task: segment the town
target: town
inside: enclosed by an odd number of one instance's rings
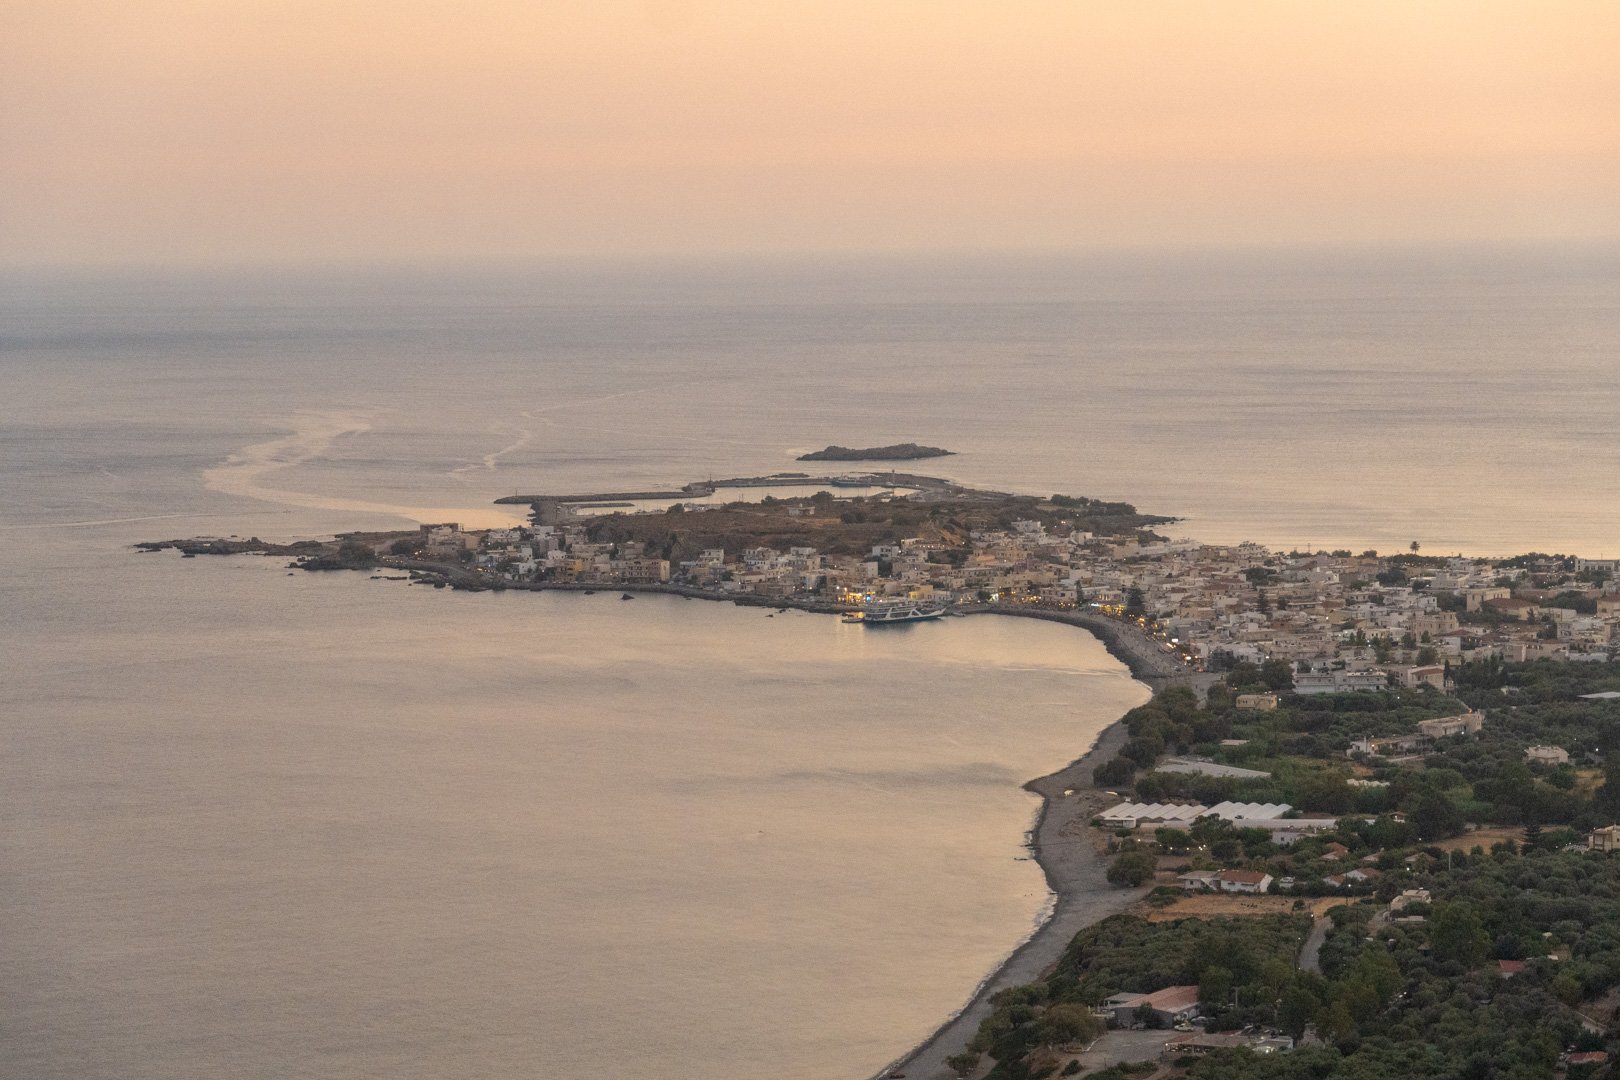
[[[292,544],[210,539],[142,544],[194,554],[289,554],[301,569],[397,569],[371,576],[452,588],[654,592],[832,612],[905,598],[961,614],[992,612],[1072,621],[1096,632],[1157,692],[1103,733],[1091,754],[1030,786],[1047,800],[1030,845],[1064,901],[1083,894],[1092,918],[1076,937],[1051,940],[1048,965],[1037,981],[994,988],[944,1063],[968,1080],[1016,1080],[1052,1076],[1307,1080],[1354,1061],[1367,1077],[1605,1076],[1620,1039],[1620,719],[1620,665],[1612,658],[1620,616],[1620,563],[1552,553],[1488,559],[1426,552],[1272,551],[1258,544],[1212,545],[1160,536],[1167,519],[1092,498],[1012,496],[944,486],[906,493],[834,494],[718,504],[679,500],[654,512],[540,502],[529,525],[470,531],[452,523]]]
[[[988,608],[1086,609],[1138,625],[1189,670],[1220,672],[1237,663],[1288,665],[1288,678],[1277,685],[1303,695],[1423,685],[1445,690],[1451,667],[1480,659],[1608,661],[1620,639],[1620,561],[1534,554],[1498,559],[1423,554],[1415,541],[1407,552],[1274,552],[1259,544],[1213,545],[1165,538],[1139,525],[1133,507],[1061,497],[1003,503],[942,503],[928,493],[842,498],[823,492],[808,498],[712,506],[677,503],[665,512],[574,517],[523,527],[470,532],[451,524],[423,526],[419,536],[394,542],[391,552],[462,564],[491,582],[686,587],[721,596],[853,607],[885,598],[935,602],[959,612]],[[868,524],[917,526],[911,535],[890,526],[872,544],[855,544]],[[1128,510],[1118,520],[1093,512],[1098,506]],[[801,543],[753,542],[762,535]]]

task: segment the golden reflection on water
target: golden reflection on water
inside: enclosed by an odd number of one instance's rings
[[[33,891],[0,906],[0,925],[19,946],[6,1062],[76,1060],[83,1075],[166,1078],[188,1069],[343,1077],[386,1063],[391,1076],[532,1076],[536,1060],[553,1076],[667,1077],[677,1064],[708,1077],[864,1075],[927,1034],[1031,928],[1047,897],[1038,868],[1018,856],[1036,804],[1018,785],[1082,752],[1100,727],[1146,696],[1087,634],[1055,624],[981,617],[874,631],[823,617],[661,597],[449,593],[351,574],[287,576],[268,560],[132,556],[104,572],[126,592],[66,658],[42,641],[17,643],[19,692],[37,703],[22,723],[29,752],[0,765],[12,869]],[[48,688],[119,659],[119,708]],[[160,602],[169,606],[161,640],[134,622]],[[127,662],[146,641],[150,662]]]

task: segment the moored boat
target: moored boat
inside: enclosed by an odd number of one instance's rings
[[[843,621],[871,626],[911,623],[939,618],[946,614],[946,609],[935,601],[882,599],[869,601],[862,606],[861,610],[843,614]]]

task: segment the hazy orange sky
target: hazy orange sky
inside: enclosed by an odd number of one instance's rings
[[[0,263],[203,262],[819,250],[1009,249],[1232,244],[1443,242],[1620,237],[1620,3],[1608,0],[1274,2],[843,0],[576,0],[570,3],[388,0],[0,0]]]

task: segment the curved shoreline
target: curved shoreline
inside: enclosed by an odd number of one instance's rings
[[[1042,871],[1053,900],[1043,922],[980,982],[965,1004],[922,1042],[878,1071],[873,1080],[901,1071],[913,1080],[951,1080],[957,1075],[944,1062],[964,1050],[991,1009],[990,1000],[998,991],[1037,980],[1061,958],[1070,941],[1080,930],[1122,910],[1148,892],[1146,888],[1122,889],[1107,882],[1105,860],[1095,851],[1088,829],[1094,815],[1115,799],[1092,785],[1092,769],[1116,754],[1128,736],[1121,717],[1103,728],[1081,756],[1059,769],[1021,785],[1042,799],[1027,846]],[[962,615],[997,614],[1065,623],[1086,630],[1139,681],[1155,693],[1175,684],[1204,690],[1217,676],[1191,671],[1139,627],[1087,610],[1050,610],[1021,606],[988,605],[965,610]],[[459,566],[393,556],[379,561],[382,567],[415,571],[459,591],[553,591],[664,594],[750,606],[834,614],[848,609],[843,605],[801,599],[725,593],[675,584],[623,583],[492,582]]]
[[[874,1074],[876,1080],[898,1070],[917,1080],[946,1080],[958,1075],[946,1065],[946,1059],[965,1050],[992,1009],[990,1000],[998,991],[1034,981],[1061,958],[1070,940],[1082,929],[1125,908],[1147,893],[1147,888],[1121,889],[1106,882],[1106,866],[1090,847],[1089,837],[1064,835],[1076,826],[1085,829],[1098,806],[1090,784],[1092,768],[1115,754],[1127,737],[1121,720],[1106,726],[1084,755],[1059,770],[1023,784],[1023,788],[1043,798],[1028,845],[1054,898],[1044,921],[982,980],[966,1003],[921,1043]],[[1062,793],[1073,788],[1071,797]]]
[[[1088,826],[1095,814],[1116,800],[1092,785],[1093,768],[1116,755],[1128,736],[1122,717],[1105,726],[1082,755],[1059,769],[1021,785],[1042,799],[1027,846],[1041,868],[1053,900],[1043,921],[975,987],[965,1004],[915,1047],[875,1072],[873,1080],[901,1071],[911,1080],[953,1080],[958,1075],[945,1064],[948,1058],[964,1051],[991,1010],[990,1000],[998,991],[1037,980],[1062,957],[1071,939],[1083,929],[1130,906],[1147,893],[1148,887],[1123,889],[1106,881],[1106,861],[1093,848]],[[1058,611],[996,605],[969,609],[965,615],[997,614],[1065,623],[1087,631],[1140,682],[1156,694],[1172,685],[1188,685],[1201,692],[1217,677],[1189,670],[1139,628],[1089,611]],[[548,584],[541,587],[564,591],[612,591],[657,593],[836,614],[838,605],[773,600],[747,595],[740,597],[676,585],[600,586],[577,584]]]
[[[1082,755],[1059,769],[1021,785],[1042,799],[1027,846],[1042,871],[1053,900],[1044,921],[980,982],[964,1005],[923,1041],[873,1074],[874,1080],[902,1071],[911,1080],[952,1080],[958,1075],[946,1065],[946,1059],[965,1050],[991,1009],[990,1000],[998,991],[1037,980],[1060,959],[1073,937],[1083,929],[1126,908],[1147,893],[1148,888],[1123,889],[1106,881],[1106,862],[1094,849],[1088,832],[1090,819],[1115,800],[1091,784],[1094,767],[1115,755],[1128,737],[1121,717],[1104,727]],[[1201,692],[1218,677],[1188,669],[1158,642],[1134,625],[1087,610],[1046,610],[1022,606],[987,605],[966,610],[963,615],[996,614],[1061,622],[1087,631],[1140,682],[1156,694],[1172,685],[1188,685]],[[741,605],[837,614],[845,608],[834,604],[730,594],[670,584],[516,583],[504,587],[540,591],[613,591],[675,595],[707,600],[728,600]],[[491,587],[457,567],[391,558],[393,566],[440,574],[454,587],[484,589]]]
[[[1045,920],[980,983],[964,1006],[921,1043],[874,1074],[876,1080],[898,1070],[913,1080],[950,1080],[958,1075],[946,1065],[946,1059],[965,1050],[991,1009],[990,1000],[998,991],[1037,980],[1061,958],[1075,934],[1105,917],[1120,912],[1147,893],[1148,888],[1122,889],[1106,881],[1106,861],[1095,852],[1087,831],[1093,815],[1114,800],[1092,784],[1093,768],[1115,755],[1129,736],[1121,718],[1104,728],[1083,755],[1062,768],[1022,785],[1043,800],[1028,844],[1055,899]],[[1178,683],[1203,690],[1215,677],[1192,672],[1167,657],[1152,639],[1129,626],[1086,613],[992,608],[973,612],[1015,615],[1068,623],[1088,630],[1143,683],[1155,693]]]

